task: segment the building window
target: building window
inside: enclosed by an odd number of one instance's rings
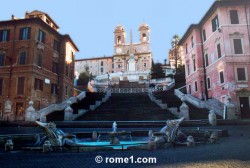
[[[144,63],[144,67],[148,66],[146,65],[148,64]]]
[[[54,62],[52,64],[52,72],[57,74],[58,72],[58,63]]]
[[[188,44],[186,42],[186,54],[188,54]]]
[[[242,43],[241,39],[233,39],[234,47],[235,54],[243,54]]]
[[[221,48],[220,44],[217,44],[217,50],[218,58],[221,58]]]
[[[198,88],[197,81],[195,81],[195,92],[198,92]]]
[[[0,56],[0,66],[4,66],[5,64],[5,60],[6,54],[5,53],[1,53]]]
[[[4,94],[3,93],[3,79],[0,79],[0,95]],[[0,110],[1,110],[1,109],[0,108]]]
[[[31,29],[30,27],[23,27],[25,28],[20,28],[20,32],[19,37],[20,40],[26,40],[30,39],[30,35]]]
[[[118,36],[117,39],[117,44],[121,44],[121,36]]]
[[[220,84],[223,84],[224,82],[224,72],[222,71],[219,73],[220,77]]]
[[[207,78],[207,89],[210,89],[211,88],[210,79],[211,78]]]
[[[196,70],[196,61],[197,60],[193,59],[193,68],[195,72]]]
[[[34,86],[35,90],[38,90],[43,91],[43,80],[42,80],[35,78],[35,85]]]
[[[68,95],[68,88],[69,87],[65,86],[65,95]]]
[[[21,78],[18,78],[17,90],[17,94],[19,95],[23,95],[24,93],[24,86],[25,78],[23,77],[19,77]]]
[[[191,45],[193,49],[194,46],[194,39],[192,35],[191,40]]]
[[[119,70],[121,67],[120,63],[118,66]]]
[[[239,24],[238,14],[237,10],[230,10],[230,14],[231,24]]]
[[[192,93],[191,86],[192,85],[188,85],[189,89],[189,94],[191,94]]]
[[[187,63],[187,71],[188,77],[190,74],[190,70],[189,63]]]
[[[41,43],[45,44],[46,34],[44,31],[40,30],[39,29],[38,40],[38,41],[43,42]]]
[[[19,65],[23,65],[26,64],[26,56],[27,52],[23,51],[24,52],[20,52],[19,61]]]
[[[206,41],[206,32],[204,28],[203,31],[203,42]]]
[[[246,75],[246,69],[244,68],[237,68],[237,75],[238,81],[246,81],[247,80]]]
[[[54,40],[53,47],[53,49],[59,52],[60,48],[60,43],[56,40]]]
[[[103,73],[103,68],[101,68],[101,73]]]
[[[214,32],[219,28],[219,24],[218,15],[216,16],[215,17],[212,21],[212,31]]]
[[[56,84],[52,84],[51,87],[51,94],[57,94],[57,85]]]
[[[38,52],[37,59],[37,63],[36,61],[37,66],[42,67],[43,60],[43,56],[41,52]]]
[[[4,42],[9,41],[10,34],[10,30],[6,29],[4,30],[0,30],[0,42]]]
[[[205,66],[207,67],[209,64],[208,58],[208,54],[205,54]]]
[[[103,66],[103,61],[101,61],[101,66]]]

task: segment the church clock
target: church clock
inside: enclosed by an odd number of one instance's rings
[[[122,49],[121,48],[117,48],[116,51],[116,53],[120,54],[122,51]]]

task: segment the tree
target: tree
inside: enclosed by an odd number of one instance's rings
[[[154,61],[152,61],[151,75],[151,79],[165,78],[165,74],[162,68],[162,64],[160,63],[154,63]]]
[[[171,41],[172,49],[174,53],[175,65],[176,74],[177,74],[177,70],[178,66],[177,65],[178,61],[180,58],[178,53],[179,47],[178,42],[179,44],[180,39],[179,35],[174,35]]]
[[[85,66],[85,71],[81,73],[80,73],[79,77],[77,81],[77,84],[78,86],[83,85],[87,85],[89,81],[93,79],[92,73],[89,72],[89,67],[87,66]]]

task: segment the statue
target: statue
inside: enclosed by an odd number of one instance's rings
[[[8,98],[5,102],[5,112],[11,112],[11,108],[12,104],[10,100]]]
[[[113,133],[116,133],[117,129],[117,123],[115,122],[113,122],[112,129],[113,129]]]
[[[76,143],[76,136],[74,135],[69,134],[65,133],[61,130],[56,128],[56,127],[55,123],[44,123],[37,121],[36,120],[36,124],[37,124],[44,129],[46,137],[41,138],[40,137],[41,141],[36,143],[38,144],[42,144],[45,142],[41,142],[48,138],[51,144],[51,146],[64,146],[65,144],[71,146],[78,146],[80,145]]]

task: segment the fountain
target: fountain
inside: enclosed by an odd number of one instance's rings
[[[161,148],[166,148],[174,144],[179,145],[194,146],[202,141],[205,143],[216,143],[218,140],[218,133],[210,130],[193,129],[187,129],[183,132],[188,133],[189,136],[186,136],[179,128],[180,124],[184,121],[184,116],[183,118],[172,120],[168,120],[163,128],[159,132],[155,132],[151,130],[147,133],[146,133],[145,137],[141,137],[136,140],[132,139],[131,132],[121,131],[117,131],[117,123],[113,122],[111,132],[99,132],[93,131],[91,139],[79,139],[74,135],[65,133],[61,130],[56,128],[56,125],[53,123],[44,123],[37,121],[36,122],[45,132],[45,136],[41,138],[39,137],[36,144],[40,145],[45,144],[45,147],[51,145],[51,147],[55,146],[66,147],[75,147],[80,148],[85,151],[91,150],[102,149],[148,149],[153,150]],[[49,147],[45,149],[50,149]]]

